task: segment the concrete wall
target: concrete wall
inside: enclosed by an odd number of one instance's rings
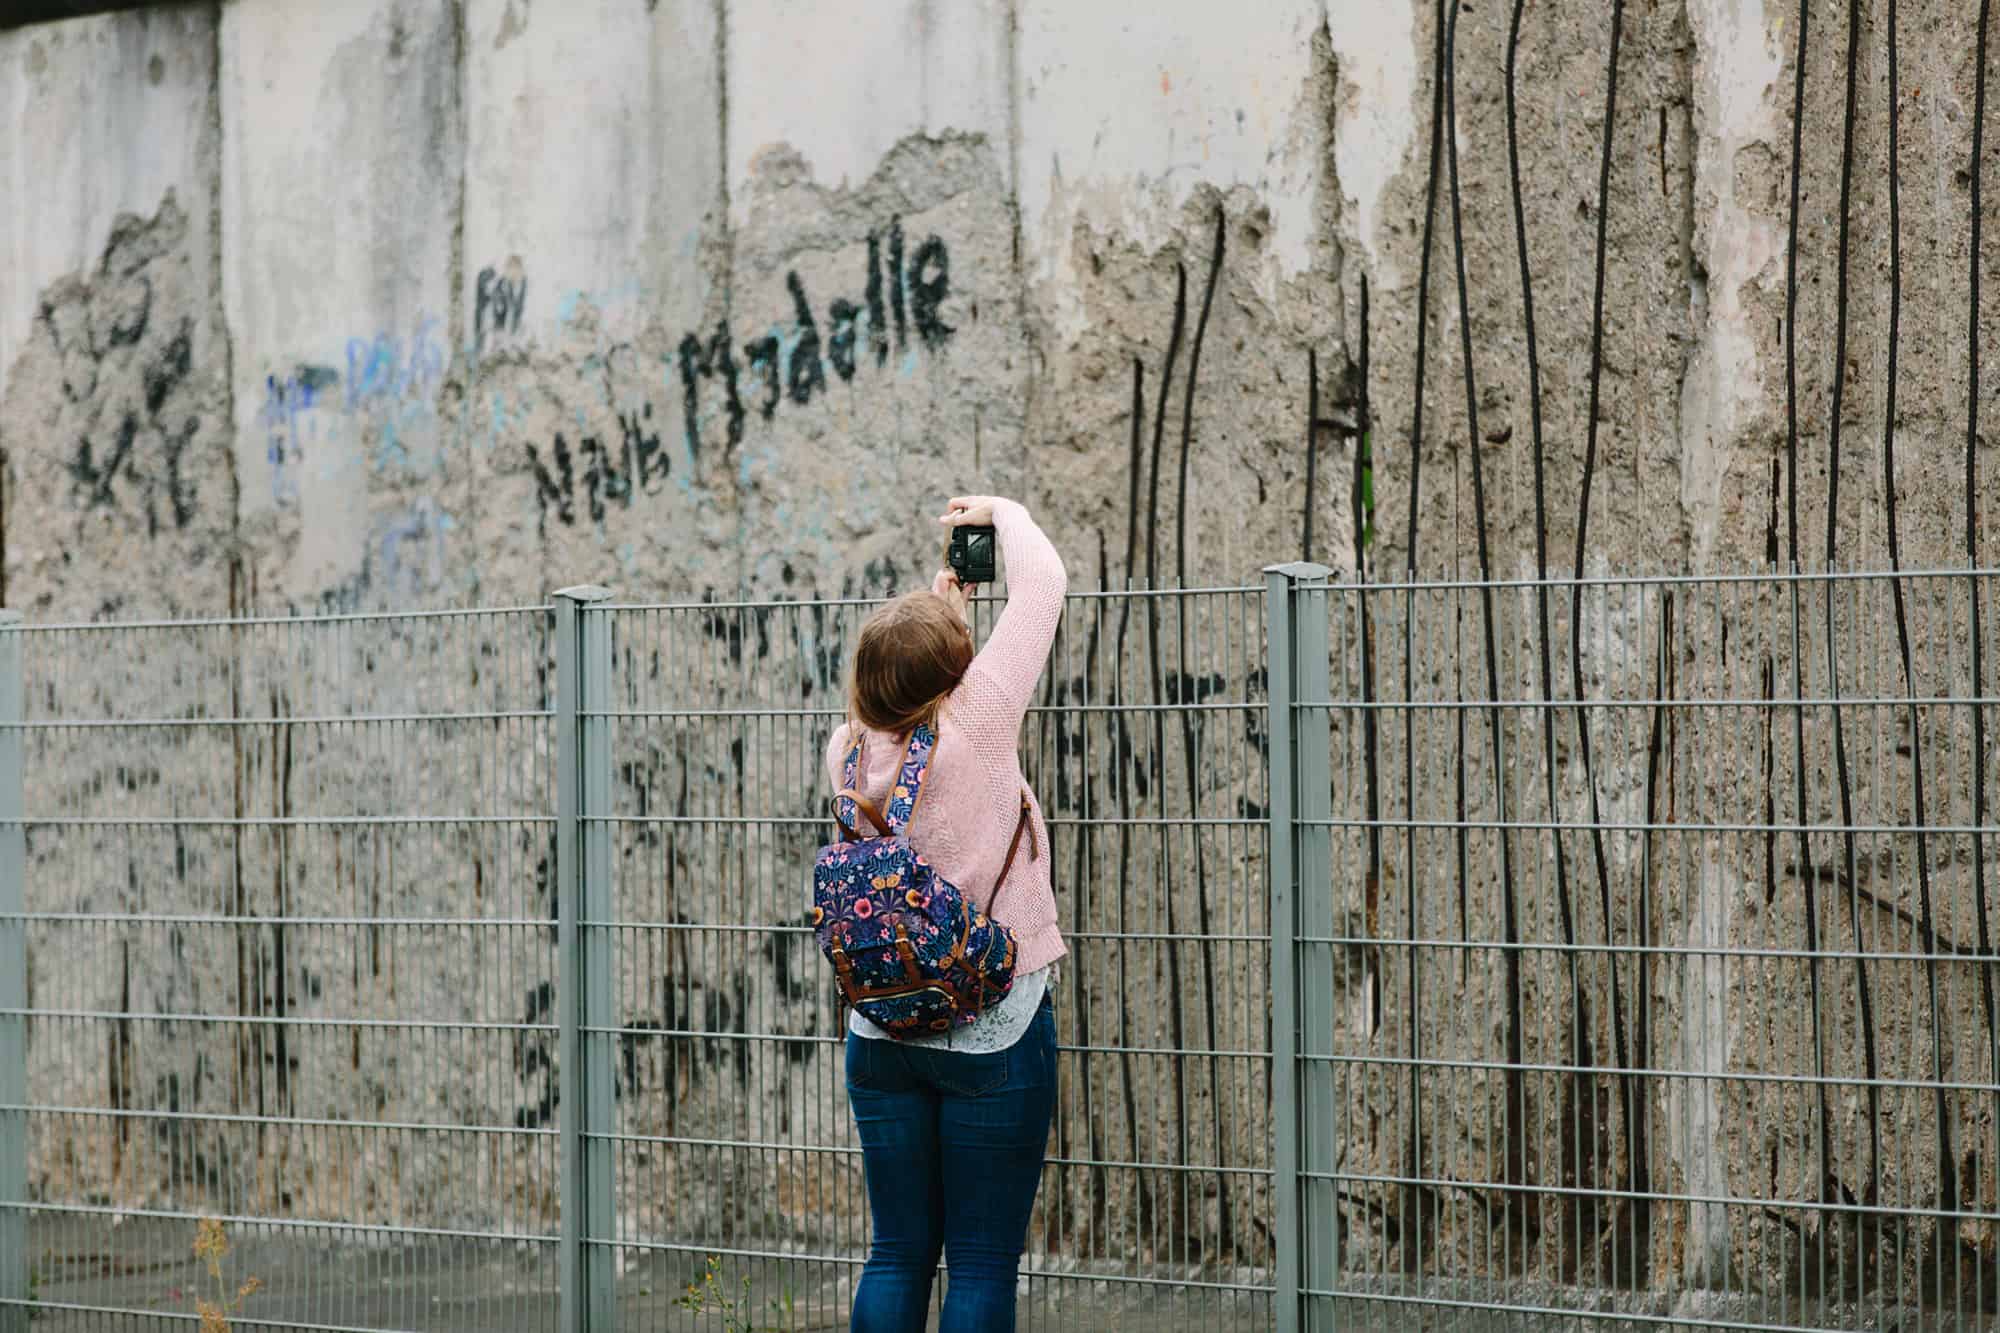
[[[75,21],[0,34],[0,174],[17,206],[0,215],[0,596],[37,619],[520,601],[593,580],[632,600],[856,595],[908,587],[932,561],[928,517],[944,494],[988,489],[1022,496],[1057,536],[1078,587],[1133,578],[1235,584],[1304,549],[1351,570],[1350,437],[1307,427],[1313,363],[1322,418],[1351,418],[1365,281],[1379,573],[1444,575],[1480,569],[1475,449],[1490,571],[1516,577],[1537,567],[1536,442],[1545,449],[1547,558],[1566,571],[1580,530],[1594,358],[1602,366],[1584,560],[1589,569],[1739,571],[1778,562],[1885,564],[1888,108],[1884,5],[1866,4],[1860,33],[1839,507],[1830,506],[1845,21],[1815,8],[1807,55],[1798,251],[1787,253],[1796,9],[1752,0],[1625,6],[1607,203],[1597,190],[1610,19],[1596,7],[1528,6],[1520,28],[1516,106],[1506,99],[1509,5],[1457,7],[1455,116],[1435,118],[1439,8],[1413,0],[1174,1],[1148,9],[1048,0],[576,0],[238,0]],[[1902,359],[1894,434],[1905,565],[1962,561],[1974,7],[1905,14],[1901,36]],[[1775,920],[1749,853],[1711,857],[1659,922],[1681,942],[1797,938],[1797,902]],[[1695,1070],[1742,1061],[1741,1035],[1797,998],[1782,986],[1731,1019],[1721,977],[1692,971],[1655,982],[1677,1056]],[[1661,1138],[1679,1189],[1749,1189],[1720,1163],[1761,1153],[1723,1133],[1723,1106],[1679,1084]],[[1694,1283],[1757,1267],[1741,1235],[1693,1214],[1652,1241]],[[1590,666],[1598,689],[1644,698],[1657,644],[1645,619],[1601,632]],[[1536,431],[1509,167],[1510,113],[1519,153],[1540,380]],[[1598,780],[1630,805],[1644,785],[1644,732],[1605,742]],[[632,788],[735,762],[683,739],[651,750]],[[1790,658],[1765,629],[1739,633],[1727,688],[1756,694],[1758,664]],[[1673,654],[1685,667],[1726,658],[1727,618],[1682,622]],[[1796,262],[1796,465],[1787,457],[1786,272]],[[1686,809],[1730,805],[1727,768],[1684,772]],[[837,689],[810,637],[792,639],[806,681]],[[1601,346],[1592,324],[1600,208],[1607,238]],[[1962,663],[1964,633],[1940,615],[1932,657]],[[772,788],[771,809],[811,800],[809,771]],[[1255,648],[1243,644],[1225,688],[1254,689]],[[1559,799],[1583,801],[1581,772],[1565,745]],[[1469,1257],[1488,1242],[1469,1214],[1450,1235]],[[1470,981],[1462,1012],[1502,1002]],[[1541,1055],[1563,1057],[1560,1015]],[[1815,802],[1832,802],[1815,749]]]
[[[1140,23],[1109,6],[670,4],[380,3],[164,9],[20,29],[0,38],[0,88],[13,109],[0,153],[14,197],[34,201],[6,218],[0,358],[9,451],[4,562],[10,599],[42,615],[217,609],[232,569],[243,606],[373,605],[530,596],[587,575],[641,598],[715,591],[839,591],[896,541],[886,521],[925,511],[930,493],[995,486],[1024,494],[1087,557],[1098,528],[1121,556],[1132,362],[1158,384],[1184,266],[1189,350],[1221,218],[1223,258],[1194,401],[1187,562],[1232,580],[1301,545],[1306,352],[1319,355],[1329,403],[1358,344],[1358,286],[1370,279],[1382,569],[1402,565],[1435,33],[1428,6],[1286,3],[1239,14],[1196,5]],[[1793,35],[1777,9],[1695,0],[1626,17],[1612,174],[1594,559],[1680,569],[1759,564],[1784,428],[1782,315]],[[1925,16],[1905,21],[1903,474],[1910,560],[1951,555],[1961,408],[1971,62],[1961,22]],[[1521,28],[1518,120],[1549,459],[1551,549],[1574,541],[1588,382],[1594,229],[1607,22],[1528,13]],[[1504,5],[1458,24],[1457,151],[1495,566],[1513,571],[1532,559],[1525,342],[1508,184]],[[1844,31],[1825,19],[1812,33],[1798,284],[1801,556],[1823,547]],[[1846,528],[1854,558],[1882,558],[1877,432],[1885,338],[1885,64],[1879,15],[1864,23],[1851,259]],[[1473,546],[1448,177],[1442,168],[1430,277],[1424,447],[1438,452],[1421,497],[1420,569],[1462,568]],[[147,404],[121,453],[121,387],[170,350],[184,321],[192,414]],[[1345,550],[1345,489],[1329,483],[1314,495],[1323,554]],[[141,550],[181,541],[169,558],[119,554],[149,504]],[[859,488],[850,465],[865,455],[892,468]],[[1329,477],[1351,446],[1324,432]],[[1182,530],[1176,489],[1160,518]]]
[[[1179,24],[1135,23],[1107,7],[907,4],[899,7],[743,3],[398,5],[384,1],[290,9],[255,3],[142,12],[18,30],[0,40],[0,85],[17,108],[2,149],[18,194],[32,183],[39,206],[8,219],[0,360],[11,465],[4,557],[9,597],[43,616],[170,610],[240,607],[373,606],[530,597],[585,576],[637,597],[854,587],[941,493],[994,488],[1026,494],[1071,542],[1121,536],[1131,363],[1145,357],[1157,382],[1179,258],[1189,269],[1188,347],[1220,213],[1227,243],[1197,397],[1188,561],[1238,579],[1295,543],[1305,345],[1337,358],[1342,306],[1333,49],[1319,4],[1287,5],[1244,22],[1190,5]],[[116,464],[122,479],[209,467],[169,528],[211,532],[199,552],[123,557],[99,517],[112,502],[74,477],[117,449],[108,384],[46,403],[66,351],[31,336],[49,297],[117,282],[119,227],[171,235],[191,306],[190,373],[211,397],[190,445],[144,429]],[[1409,138],[1415,47],[1402,40],[1400,82],[1373,87],[1374,115]],[[1373,148],[1351,168],[1375,193],[1400,164]],[[120,557],[170,584],[78,574]],[[1341,18],[1341,41],[1384,44],[1372,21]]]

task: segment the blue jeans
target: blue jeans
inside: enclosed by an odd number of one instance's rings
[[[851,1333],[922,1333],[941,1251],[948,1262],[949,1280],[938,1333],[1011,1333],[1015,1328],[1015,1286],[1053,1115],[1056,1055],[1052,999],[1046,999],[1020,1040],[1004,1052],[973,1054],[905,1046],[897,1041],[847,1037],[846,1080],[862,1146],[874,1241],[855,1299]]]

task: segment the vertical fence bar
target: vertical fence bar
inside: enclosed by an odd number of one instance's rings
[[[605,587],[581,586],[557,591],[557,763],[558,1022],[561,1070],[558,1124],[561,1147],[561,1322],[563,1333],[607,1333],[615,1327],[612,1153],[615,1109],[612,1065],[616,1043],[608,1033],[616,1024],[611,953],[610,808],[610,720],[601,713],[610,703],[609,615],[601,604],[612,595]]]
[[[1266,662],[1268,706],[1269,853],[1270,1011],[1272,1066],[1273,1194],[1276,1271],[1274,1299],[1276,1333],[1298,1333],[1300,1309],[1299,1138],[1296,1067],[1295,909],[1294,905],[1292,732],[1294,699],[1291,565],[1266,569],[1268,593]]]
[[[0,610],[0,1303],[0,1323],[0,1333],[26,1333],[31,1313],[27,1233],[27,1076],[25,838],[21,731],[15,726],[23,716],[23,684],[19,611]]]
[[[1302,1103],[1298,1060],[1303,1014],[1298,965],[1301,891],[1326,882],[1328,828],[1300,829],[1301,802],[1322,809],[1330,798],[1325,708],[1319,708],[1315,727],[1297,711],[1300,699],[1323,704],[1328,698],[1325,581],[1331,572],[1326,566],[1297,562],[1267,568],[1267,671],[1270,803],[1269,822],[1272,1096],[1276,1277],[1276,1333],[1332,1328],[1331,1309],[1323,1297],[1301,1302],[1302,1288],[1325,1289],[1333,1274],[1321,1239],[1334,1219],[1316,1187],[1332,1183],[1315,1180],[1302,1191],[1301,1171],[1314,1157],[1306,1133],[1309,1116],[1322,1114],[1322,1137],[1332,1118],[1332,1102],[1311,1089]],[[1298,731],[1318,736],[1316,759],[1299,744]],[[1295,594],[1301,586],[1320,586],[1318,597],[1304,600]],[[1309,1028],[1304,1035],[1309,1048],[1314,1037]]]
[[[1309,1295],[1304,1306],[1303,1333],[1325,1333],[1336,1326],[1333,1297],[1340,1266],[1337,1167],[1341,1099],[1336,1084],[1339,1068],[1334,1061],[1335,936],[1346,933],[1337,927],[1333,902],[1331,704],[1328,570],[1295,579],[1292,615],[1294,657],[1293,692],[1298,705],[1292,730],[1297,934],[1305,939],[1297,965],[1300,1144],[1303,1279]]]
[[[597,603],[579,609],[580,678],[583,718],[578,766],[581,856],[578,949],[582,969],[574,984],[580,995],[584,1089],[581,1144],[585,1181],[584,1283],[588,1301],[588,1326],[592,1333],[615,1333],[616,1319],[615,1077],[619,1022],[616,992],[613,861],[613,720],[603,714],[612,704],[611,608]]]

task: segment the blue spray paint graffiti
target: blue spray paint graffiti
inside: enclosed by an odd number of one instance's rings
[[[346,403],[350,410],[375,401],[429,397],[446,369],[443,350],[433,337],[438,322],[434,316],[421,316],[416,329],[408,341],[383,331],[372,338],[349,337],[346,347]]]
[[[319,438],[319,424],[315,412],[340,377],[331,367],[304,364],[291,373],[266,375],[265,399],[258,418],[266,433],[266,458],[270,466],[273,500],[280,504],[296,502],[298,495],[297,467],[306,457],[308,445]]]
[[[408,338],[387,331],[345,339],[345,374],[327,365],[305,364],[293,371],[267,373],[259,423],[264,429],[273,503],[283,508],[300,502],[299,470],[311,447],[355,444],[370,427],[375,435],[374,463],[378,467],[410,467],[412,442],[434,436],[435,394],[446,370],[446,352],[436,336],[440,321],[423,313]],[[352,464],[359,449],[347,448],[327,460],[337,472]],[[442,460],[432,453],[428,464],[433,470]]]
[[[379,562],[385,591],[418,595],[441,584],[444,576],[446,538],[455,526],[450,516],[439,511],[431,497],[420,497],[406,514],[386,526],[378,542]]]

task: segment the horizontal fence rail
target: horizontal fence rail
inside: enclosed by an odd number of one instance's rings
[[[1261,586],[1074,594],[1021,739],[1024,769],[1045,807],[1068,954],[1059,966],[1059,1105],[1024,1265],[1022,1326],[1119,1329],[1992,1327],[2000,1298],[2000,1042],[1991,895],[1999,887],[1992,718],[1994,640],[1992,571],[1375,584],[1287,565]],[[0,628],[0,1330],[184,1324],[253,1277],[237,1326],[329,1329],[720,1328],[719,1295],[753,1328],[844,1328],[867,1245],[866,1197],[842,1076],[844,1017],[805,923],[812,852],[828,835],[826,754],[867,600],[632,606],[580,587],[541,607],[433,614]],[[230,1245],[219,1290],[195,1244],[210,1218]],[[703,1316],[685,1309],[687,1284],[714,1272]],[[973,615],[982,642],[1002,603],[982,598]]]

